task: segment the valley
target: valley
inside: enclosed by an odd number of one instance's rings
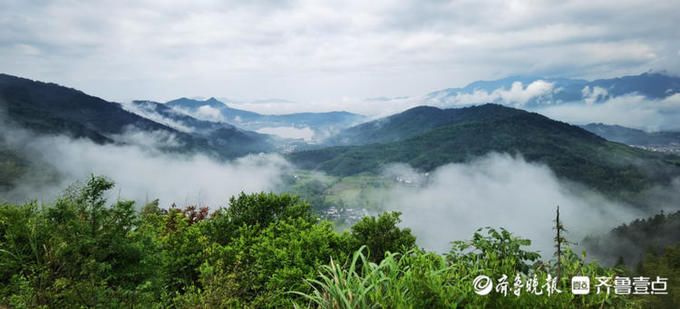
[[[119,182],[120,192],[134,201],[142,213],[152,207],[157,214],[180,211],[185,216],[202,218],[225,203],[229,197],[249,192],[273,192],[283,197],[293,194],[309,204],[309,214],[322,224],[330,220],[334,233],[345,233],[392,212],[399,214],[392,225],[402,221],[419,239],[418,245],[441,254],[450,248],[450,240],[463,238],[475,232],[481,222],[493,226],[507,227],[534,240],[531,248],[542,252],[551,251],[552,237],[546,237],[555,205],[561,205],[565,222],[576,229],[568,237],[583,241],[583,246],[609,266],[631,251],[623,260],[641,264],[645,257],[631,242],[642,242],[635,232],[607,232],[620,224],[661,211],[677,211],[680,173],[680,158],[674,150],[679,137],[676,131],[651,132],[614,125],[597,124],[575,125],[546,117],[538,110],[517,108],[510,104],[483,103],[458,107],[416,106],[386,117],[371,118],[344,112],[265,115],[232,108],[216,99],[198,100],[183,98],[163,103],[139,99],[128,103],[109,102],[66,87],[4,75],[0,76],[0,115],[4,118],[0,140],[0,193],[7,203],[23,203],[36,198],[44,203],[69,192],[64,188],[79,187],[79,180],[104,174]],[[291,138],[255,132],[269,131],[291,128],[312,132],[311,138]],[[655,240],[652,232],[649,245],[663,249],[676,240]],[[615,237],[620,244],[611,255],[601,245]],[[527,218],[535,222],[530,229],[526,226]]]
[[[250,308],[341,309],[476,308],[680,308],[680,42],[678,38],[680,1],[451,1],[133,1],[0,1],[0,309],[51,308]]]

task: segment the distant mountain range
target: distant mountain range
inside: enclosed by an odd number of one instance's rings
[[[674,141],[678,135],[674,133],[653,134],[620,127],[589,125],[583,128],[552,120],[538,114],[494,104],[488,104],[452,109],[421,106],[384,118],[347,127],[362,120],[364,116],[343,112],[266,115],[232,108],[216,99],[198,100],[183,98],[164,103],[148,101],[136,101],[123,105],[103,100],[74,89],[7,75],[0,75],[0,113],[11,125],[28,129],[41,134],[64,134],[80,138],[87,138],[97,143],[131,143],[121,137],[132,131],[151,133],[158,132],[173,136],[178,143],[159,150],[186,153],[205,153],[221,159],[230,159],[250,153],[309,149],[304,142],[287,140],[246,130],[279,126],[304,127],[337,132],[314,149],[289,153],[287,157],[301,168],[321,170],[333,175],[343,176],[364,173],[378,173],[385,164],[401,162],[427,172],[448,163],[465,162],[491,152],[521,154],[527,161],[545,163],[560,177],[585,184],[604,192],[639,191],[656,184],[668,183],[672,177],[680,175],[680,157],[673,155],[647,151],[607,140],[636,145]],[[645,74],[635,77],[587,82],[589,86],[597,85],[617,89],[630,84],[622,93],[633,88],[635,80],[660,80],[664,86],[646,87],[645,95],[661,95],[660,88],[670,87],[666,94],[673,93],[675,78],[657,74]],[[0,139],[0,186],[6,185],[3,181],[19,175],[27,166],[15,149],[3,148]],[[508,81],[480,82],[468,89],[490,89]],[[563,85],[583,85],[583,81],[555,80]]]
[[[278,115],[266,115],[248,111],[241,110],[230,107],[226,104],[214,98],[210,98],[204,101],[186,98],[180,98],[166,103],[166,105],[175,109],[181,111],[198,118],[217,120],[229,123],[241,128],[249,130],[257,130],[262,128],[275,127],[288,127],[303,128],[307,127],[318,133],[329,131],[336,131],[350,126],[359,123],[364,120],[365,116],[342,111],[319,113],[298,113]]]
[[[680,150],[680,132],[647,132],[642,130],[629,128],[616,125],[608,125],[600,123],[593,123],[581,126],[583,128],[608,140],[623,143],[628,145],[652,147],[676,147]]]
[[[169,146],[162,150],[182,152],[194,152],[198,151],[224,158],[232,158],[258,151],[270,151],[274,149],[269,136],[240,130],[227,124],[208,123],[182,115],[175,115],[188,124],[203,128],[199,133],[178,130],[172,126],[154,121],[125,110],[120,104],[106,101],[86,94],[80,91],[50,83],[39,82],[7,75],[0,74],[0,111],[5,113],[4,117],[13,125],[31,130],[41,134],[64,134],[79,138],[87,138],[99,143],[127,143],[119,137],[132,131],[163,133],[167,136],[171,135],[178,142],[176,146]]]
[[[576,79],[529,77],[515,76],[492,81],[476,81],[462,88],[450,88],[429,93],[426,98],[431,101],[446,105],[465,104],[497,103],[528,108],[549,104],[555,104],[573,102],[598,103],[614,97],[629,94],[637,94],[653,99],[663,98],[680,93],[680,77],[671,76],[661,73],[642,73],[644,74],[608,79],[601,79],[590,81]]]
[[[538,114],[493,104],[459,109],[441,109],[430,107],[416,107],[402,113],[347,129],[339,134],[341,143],[355,141],[355,146],[339,146],[291,153],[288,159],[304,168],[321,170],[330,174],[344,176],[380,172],[381,168],[390,163],[406,163],[423,171],[429,171],[448,163],[465,162],[491,152],[521,154],[527,161],[547,164],[558,176],[586,184],[603,192],[626,191],[639,191],[658,183],[667,183],[675,176],[680,175],[680,158],[676,156],[645,151],[608,141],[579,127],[553,120]]]

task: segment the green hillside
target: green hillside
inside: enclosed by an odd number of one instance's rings
[[[680,228],[680,210],[666,215],[662,212],[650,217],[646,218],[637,219],[631,222],[620,225],[605,234],[587,236],[581,243],[587,251],[604,263],[602,264],[613,265],[618,262],[626,264],[630,266],[634,266],[644,258],[645,254],[653,252],[657,254],[662,253],[664,248],[680,243],[680,236],[677,232]]]
[[[448,163],[465,162],[491,152],[521,154],[527,161],[547,164],[559,176],[583,183],[604,192],[625,191],[638,191],[657,183],[666,183],[675,175],[680,175],[680,165],[677,156],[654,153],[607,141],[583,129],[536,114],[491,104],[469,108],[468,113],[478,111],[479,118],[468,117],[463,121],[431,130],[403,140],[388,143],[357,146],[343,146],[298,152],[289,155],[290,160],[302,168],[322,170],[332,175],[346,176],[366,172],[378,172],[385,164],[402,162],[424,171],[429,171]]]
[[[325,141],[330,145],[355,145],[392,142],[412,137],[436,128],[473,121],[489,121],[507,117],[514,114],[521,113],[522,111],[491,104],[455,109],[441,109],[429,106],[419,106],[395,115],[361,124],[344,130]]]
[[[127,111],[119,104],[88,95],[80,91],[51,83],[45,83],[4,74],[0,74],[0,112],[12,125],[23,128],[42,134],[61,134],[81,138],[87,138],[97,143],[107,143],[114,142],[113,136],[135,130],[150,132],[161,132],[173,135],[181,146],[162,150],[181,152],[190,152],[201,151],[222,158],[231,158],[241,156],[251,152],[271,151],[273,148],[267,136],[253,132],[242,131],[228,125],[219,126],[208,136],[183,132]],[[202,121],[193,119],[195,123]]]

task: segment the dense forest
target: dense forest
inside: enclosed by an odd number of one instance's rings
[[[648,218],[637,219],[629,223],[620,225],[603,235],[593,235],[585,238],[582,242],[584,246],[592,255],[596,256],[609,264],[625,264],[631,266],[636,266],[647,254],[663,254],[667,247],[680,243],[680,234],[677,233],[680,229],[680,211],[668,214],[661,212]]]
[[[417,107],[396,115],[350,128],[338,135],[335,139],[355,141],[364,145],[339,146],[295,152],[287,155],[288,159],[301,168],[319,170],[335,176],[349,176],[364,173],[377,173],[389,163],[406,163],[419,170],[428,172],[446,164],[466,162],[492,152],[515,154],[520,154],[528,161],[547,165],[561,178],[582,183],[601,192],[621,198],[623,192],[640,192],[657,185],[667,185],[680,174],[680,158],[676,155],[646,151],[606,140],[581,128],[534,113],[493,104],[486,104],[468,108],[442,110],[430,107]],[[427,124],[425,118],[432,118],[433,123]],[[439,114],[439,118],[429,116],[433,112]]]
[[[87,183],[70,187],[52,204],[0,205],[0,304],[15,308],[126,307],[159,308],[280,307],[315,308],[376,308],[533,307],[630,307],[677,304],[677,282],[669,281],[669,296],[604,294],[575,295],[569,292],[569,278],[575,275],[612,278],[626,270],[600,266],[561,246],[559,259],[541,256],[524,248],[532,243],[503,229],[480,228],[470,240],[453,242],[449,254],[441,255],[419,249],[410,229],[399,227],[400,213],[384,213],[376,217],[365,217],[343,234],[336,232],[332,223],[313,216],[309,205],[294,195],[268,193],[242,194],[229,200],[229,206],[212,212],[207,208],[194,207],[162,209],[155,200],[137,210],[133,201],[119,200],[109,206],[105,197],[114,184],[105,178],[92,176]],[[496,279],[506,275],[522,282],[534,282],[533,290],[520,288],[518,295],[500,290],[485,296],[475,294],[473,279],[480,274]],[[670,276],[678,273],[677,257],[652,256],[639,267],[648,275]],[[537,295],[536,282],[547,283],[541,295]],[[666,251],[676,256],[680,248]]]

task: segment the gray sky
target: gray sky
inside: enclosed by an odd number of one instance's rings
[[[0,72],[66,85],[109,100],[151,99],[163,101],[182,96],[211,96],[241,99],[283,98],[301,102],[302,109],[320,110],[326,104],[335,108],[352,99],[382,96],[418,96],[437,89],[463,86],[471,81],[496,79],[512,75],[537,75],[553,77],[604,78],[655,70],[680,74],[680,1],[598,1],[379,1],[183,1],[151,0],[118,1],[0,0]]]

